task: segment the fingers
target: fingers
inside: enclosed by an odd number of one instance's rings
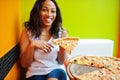
[[[47,53],[51,52],[51,51],[53,47],[52,45],[48,43],[44,43],[42,49],[45,53]]]
[[[41,40],[37,40],[35,41],[34,42],[35,48],[41,49],[42,51],[46,53],[50,53],[52,49],[53,47],[54,49],[53,45],[52,45],[49,43],[45,41]]]

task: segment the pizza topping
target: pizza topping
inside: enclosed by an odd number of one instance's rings
[[[77,75],[77,80],[88,80],[86,79],[93,80],[119,80],[120,78],[120,59],[118,58],[107,57],[103,56],[105,57],[99,56],[78,56],[69,60],[71,61],[69,62],[82,65],[91,66],[96,68],[100,68],[99,69],[91,72],[85,73],[81,75]],[[74,77],[76,77],[75,75]]]
[[[64,37],[62,38],[55,39],[54,38],[53,43],[58,45],[65,49],[66,51],[66,53],[67,51],[70,55],[77,44],[79,40],[79,38],[77,37]]]

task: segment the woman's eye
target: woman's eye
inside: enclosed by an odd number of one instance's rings
[[[50,12],[54,13],[57,11],[54,10]]]
[[[42,11],[46,12],[48,10],[46,9],[42,9]]]

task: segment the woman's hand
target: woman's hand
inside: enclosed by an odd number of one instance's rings
[[[66,61],[67,60],[69,55],[67,54],[64,48],[60,47],[58,54],[58,59],[57,59],[59,63],[59,64],[63,64],[65,60]],[[63,30],[61,36],[62,37],[67,37],[68,36],[67,31]]]
[[[32,47],[33,46],[35,47],[33,48],[40,49],[46,53],[52,52],[51,51],[53,47],[51,44],[46,42],[47,41],[39,40],[33,40],[35,41],[31,40]]]

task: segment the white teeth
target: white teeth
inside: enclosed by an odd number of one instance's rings
[[[51,19],[49,18],[45,20],[48,22],[51,22]]]

